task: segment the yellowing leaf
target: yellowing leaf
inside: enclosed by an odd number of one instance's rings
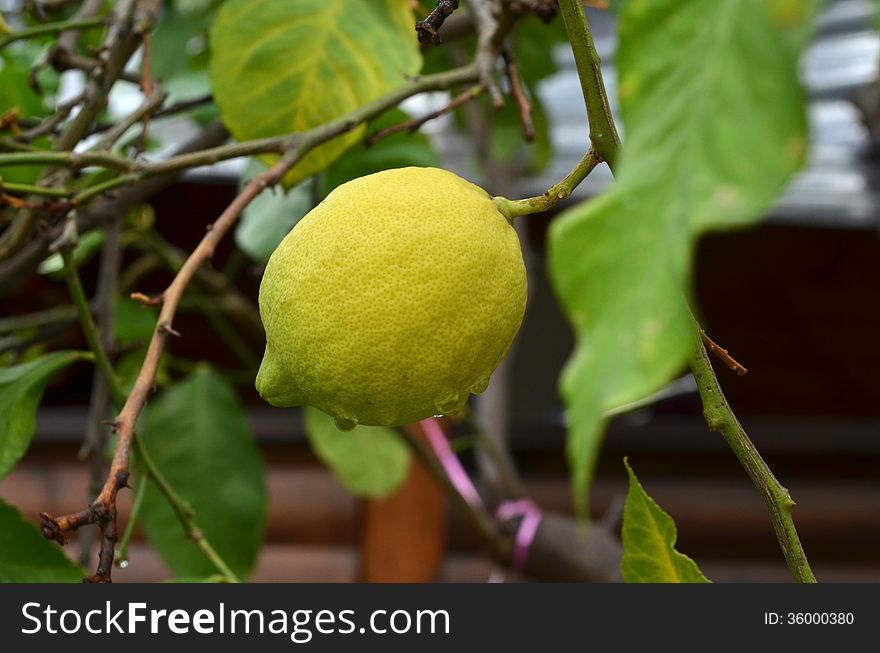
[[[274,136],[312,128],[342,116],[399,85],[421,68],[421,58],[414,30],[414,18],[407,0],[228,0],[221,9],[211,31],[211,55],[210,70],[213,92],[223,120],[233,135],[240,140]],[[290,186],[324,168],[363,135],[362,126],[311,151],[285,178],[285,185]]]

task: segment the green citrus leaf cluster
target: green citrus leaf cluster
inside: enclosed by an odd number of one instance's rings
[[[682,369],[692,342],[693,323],[687,306],[692,244],[706,230],[745,226],[759,219],[805,159],[807,142],[804,94],[798,83],[798,59],[812,16],[809,3],[756,0],[631,0],[623,5],[619,18],[619,90],[626,138],[614,185],[605,195],[569,210],[553,224],[549,244],[549,269],[558,295],[577,333],[577,347],[560,380],[570,422],[568,453],[573,470],[576,504],[583,510],[607,412],[656,391]]]
[[[212,89],[224,123],[238,140],[273,136],[309,129],[340,117],[396,87],[421,69],[421,57],[413,29],[414,19],[408,0],[227,0],[219,11],[210,33],[210,72]],[[364,135],[362,126],[313,149],[284,179],[288,187],[324,168]]]
[[[624,581],[630,583],[710,583],[692,559],[675,549],[677,530],[673,519],[647,494],[627,461],[624,461],[629,478],[629,488],[624,509],[622,531],[623,555],[621,569]]]

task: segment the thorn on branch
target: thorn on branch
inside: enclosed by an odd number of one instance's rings
[[[701,338],[708,349],[724,362],[732,371],[736,372],[738,376],[743,376],[749,371],[731,356],[727,349],[722,348],[710,338],[703,329],[700,329]]]
[[[183,336],[177,331],[168,323],[163,323],[158,326],[159,333],[168,334],[179,338]]]
[[[459,6],[459,0],[438,0],[436,7],[425,19],[416,23],[415,27],[419,42],[426,45],[436,45],[441,42],[439,30],[445,21]]]
[[[163,296],[162,294],[152,297],[140,292],[133,292],[128,296],[132,299],[140,303],[144,306],[153,307],[160,305],[162,302]]]

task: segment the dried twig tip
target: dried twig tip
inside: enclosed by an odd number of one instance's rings
[[[732,371],[736,372],[738,376],[743,376],[749,371],[728,353],[728,350],[721,347],[710,338],[702,328],[700,334],[705,346],[727,365]]]

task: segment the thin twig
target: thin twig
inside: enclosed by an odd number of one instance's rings
[[[121,192],[116,197],[99,200],[84,209],[77,212],[77,221],[79,230],[84,233],[91,229],[101,226],[114,219],[119,215],[127,213],[129,209],[146,201],[160,191],[170,186],[178,180],[182,171],[174,171],[164,174],[155,176]],[[35,237],[5,261],[0,262],[0,296],[5,290],[17,287],[35,270],[37,266],[47,255],[49,245],[58,235],[61,229],[60,225],[55,225],[44,231],[38,231]],[[219,123],[215,123],[202,130],[175,149],[175,155],[214,147],[226,141],[230,137],[228,131]]]
[[[779,483],[751,441],[727,402],[711,364],[708,354],[700,338],[696,338],[695,348],[690,360],[690,366],[696,380],[703,403],[705,417],[709,428],[720,433],[733,451],[761,496],[769,512],[772,524],[787,564],[795,580],[804,583],[812,583],[816,581],[799,539],[792,517],[792,510],[795,504],[786,488]]]
[[[44,135],[51,134],[68,118],[72,110],[82,102],[84,97],[84,93],[80,93],[71,99],[58,105],[55,112],[49,117],[32,128],[24,132],[17,140],[25,143],[29,143]]]
[[[67,323],[72,319],[76,319],[77,312],[73,306],[61,305],[39,311],[33,313],[0,317],[0,334],[9,333],[20,330],[37,328],[48,325],[58,323]]]
[[[477,84],[456,96],[443,107],[419,117],[376,131],[364,140],[364,145],[369,148],[382,139],[399,132],[415,133],[426,123],[454,110],[482,93],[484,89],[483,84]]]
[[[503,13],[500,0],[471,0],[471,8],[474,15],[477,29],[477,48],[475,58],[475,62],[479,71],[480,79],[486,89],[493,106],[497,109],[503,106],[504,100],[496,79],[496,66],[502,38],[501,19]]]
[[[0,40],[0,51],[12,43],[21,40],[25,40],[40,36],[49,35],[71,30],[80,30],[91,29],[104,26],[106,18],[98,16],[94,17],[81,19],[74,19],[32,26],[15,32]]]
[[[700,329],[700,334],[703,342],[707,348],[711,351],[729,367],[732,371],[736,372],[738,376],[743,376],[749,371],[730,355],[727,349],[722,348],[709,337],[703,329]]]
[[[506,47],[502,52],[502,56],[505,63],[505,71],[510,87],[510,93],[517,108],[520,120],[523,138],[528,142],[533,142],[535,138],[535,132],[532,114],[532,105],[525,91],[512,48]]]
[[[510,452],[506,445],[495,440],[480,424],[476,417],[471,411],[466,409],[462,414],[463,421],[468,425],[475,435],[478,444],[491,458],[499,480],[501,487],[499,488],[506,498],[518,499],[527,496],[524,484],[518,473]]]
[[[63,189],[21,183],[7,182],[0,177],[0,191],[4,191],[8,193],[15,193],[27,195],[35,195],[44,197],[61,198],[65,198],[69,197],[70,193]]]
[[[41,164],[46,165],[64,166],[74,170],[90,166],[99,166],[128,173],[83,190],[75,196],[77,204],[81,205],[111,190],[136,183],[155,176],[206,165],[211,165],[224,160],[257,154],[282,153],[292,140],[302,136],[306,138],[328,138],[346,132],[365,120],[360,116],[375,117],[404,99],[422,92],[444,90],[476,80],[478,76],[476,69],[472,64],[448,71],[411,80],[394,91],[365,105],[350,115],[309,131],[231,144],[178,155],[159,162],[134,161],[108,152],[20,152],[0,154],[0,166]],[[326,132],[330,137],[322,136]]]
[[[93,123],[106,106],[110,89],[137,48],[144,33],[154,24],[160,8],[159,0],[119,0],[114,6],[107,21],[108,26],[99,56],[100,68],[93,71],[84,91],[84,99],[78,113],[67,122],[53,144],[53,148],[58,152],[71,151],[88,133]],[[7,229],[0,234],[0,261],[4,260],[22,248],[30,238],[36,226],[38,217],[35,211],[26,210],[21,212]],[[49,168],[41,176],[41,181],[51,186],[64,186],[69,180],[72,173],[68,170]],[[55,50],[60,49],[73,53],[78,32],[74,30],[66,30],[59,37]],[[86,0],[76,15],[77,19],[89,17],[80,14],[87,12],[99,13],[104,3]]]
[[[115,347],[114,326],[114,310],[121,257],[121,218],[107,227],[100,260],[97,286],[93,302],[99,335],[99,342],[104,352],[111,352]],[[96,368],[93,373],[86,434],[79,453],[80,460],[88,458],[90,480],[87,499],[90,499],[100,491],[107,462],[106,457],[107,430],[105,424],[108,410],[109,390],[106,378],[102,372]],[[93,541],[91,537],[84,534],[81,539],[80,562],[86,565],[90,559]]]
[[[116,123],[101,136],[90,149],[97,152],[109,150],[132,126],[148,117],[151,113],[165,101],[167,95],[159,85],[155,85],[150,94],[146,96],[141,104],[125,118]]]

